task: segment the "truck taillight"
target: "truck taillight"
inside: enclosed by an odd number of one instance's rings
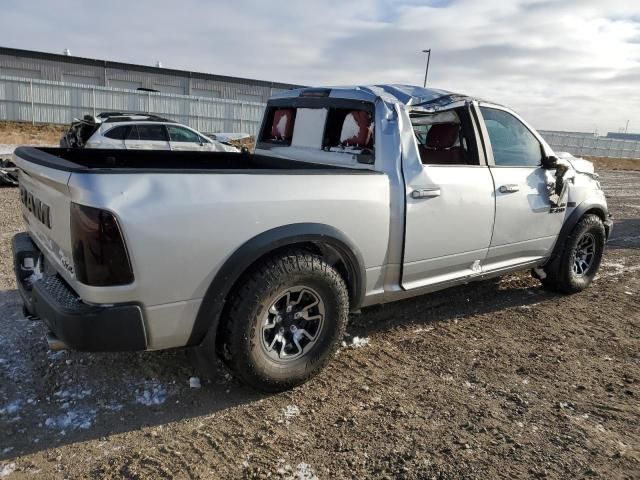
[[[71,232],[72,251],[75,274],[78,281],[91,286],[111,286],[128,284],[132,282],[134,277],[123,237],[116,218],[110,212],[97,208],[71,203],[71,220],[70,224]]]

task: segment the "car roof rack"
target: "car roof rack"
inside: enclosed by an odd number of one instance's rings
[[[96,116],[101,119],[106,123],[119,122],[138,121],[142,120],[145,121],[169,122],[174,123],[174,121],[160,116],[144,112],[102,112]],[[131,118],[136,117],[138,118]]]

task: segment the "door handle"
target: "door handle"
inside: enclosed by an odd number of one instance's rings
[[[411,192],[411,197],[415,199],[431,198],[440,196],[441,192],[440,188],[427,188],[425,189],[416,189]]]
[[[499,187],[499,191],[502,193],[513,193],[519,191],[519,186],[516,184],[506,184],[508,185],[503,185]]]

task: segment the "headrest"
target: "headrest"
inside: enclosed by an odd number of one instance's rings
[[[279,109],[274,112],[274,116],[271,131],[271,138],[281,140],[289,140],[292,138],[294,122],[293,119],[293,109]]]
[[[340,137],[340,143],[343,145],[356,146],[366,148],[370,148],[373,140],[373,124],[370,113],[364,111],[352,111],[345,116]]]
[[[426,146],[430,148],[442,149],[447,148],[451,148],[455,143],[458,138],[459,126],[457,123],[444,123],[440,124],[436,124],[432,125],[427,134],[426,142]]]

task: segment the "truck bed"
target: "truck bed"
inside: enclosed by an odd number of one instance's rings
[[[303,171],[307,173],[348,174],[372,174],[379,173],[372,170],[358,169],[299,161],[281,157],[253,154],[246,152],[237,153],[225,152],[194,152],[160,151],[156,150],[142,151],[99,149],[77,149],[30,147],[20,147],[15,151],[15,155],[29,162],[62,171],[80,173],[198,173],[294,173]]]

